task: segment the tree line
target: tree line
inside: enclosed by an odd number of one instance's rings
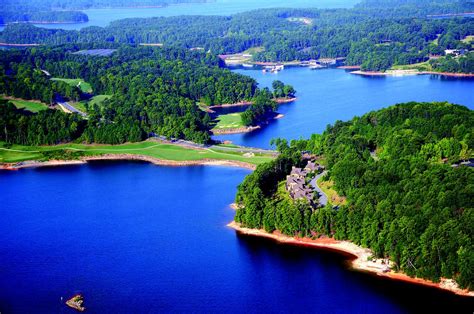
[[[473,157],[474,133],[474,113],[465,107],[446,103],[407,103],[372,112],[347,122],[339,121],[327,128],[322,135],[315,134],[308,140],[293,141],[290,145],[282,140],[277,141],[280,156],[276,160],[260,166],[239,185],[236,200],[241,206],[237,212],[235,220],[250,228],[263,228],[269,232],[277,230],[287,235],[317,237],[324,235],[341,240],[349,240],[359,245],[371,248],[376,257],[390,258],[398,269],[410,275],[437,281],[442,277],[455,279],[462,288],[474,289],[474,245],[473,241],[474,225],[474,173],[471,167],[459,165],[459,162]],[[334,181],[337,192],[347,198],[347,204],[335,209],[330,205],[315,211],[307,203],[291,201],[281,188],[282,182],[293,166],[302,166],[301,151],[323,156],[328,172],[328,179]]]
[[[139,141],[152,134],[162,135],[171,138],[181,138],[203,143],[210,141],[211,119],[207,113],[199,109],[198,102],[210,105],[252,100],[259,91],[256,81],[243,75],[233,73],[229,70],[221,67],[223,62],[216,56],[200,52],[176,48],[161,48],[116,46],[117,50],[110,57],[99,57],[79,55],[74,53],[89,46],[70,46],[35,48],[24,50],[14,50],[0,51],[0,93],[24,99],[37,99],[47,103],[53,103],[56,96],[64,96],[70,99],[83,99],[91,96],[82,94],[79,88],[60,81],[51,80],[44,72],[49,72],[52,77],[71,78],[80,78],[91,84],[95,93],[112,95],[100,105],[95,105],[87,107],[88,119],[77,141],[116,144],[128,141]],[[21,143],[35,145],[39,143],[50,143],[50,141],[34,140],[25,140],[22,136]],[[7,142],[16,143],[17,137],[4,138]],[[28,135],[34,137],[34,130],[29,128],[32,134]]]
[[[53,30],[36,28],[28,25],[9,25],[1,35],[3,41],[14,43],[41,43],[48,44],[113,42],[130,44],[147,43],[161,43],[168,46],[177,46],[187,49],[199,47],[214,54],[225,54],[242,52],[250,48],[257,47],[262,48],[253,57],[255,61],[282,61],[305,60],[323,57],[345,57],[348,65],[361,65],[363,69],[383,71],[394,65],[410,64],[427,61],[430,54],[444,54],[445,49],[463,48],[471,49],[471,45],[461,41],[468,35],[472,35],[474,21],[470,18],[456,18],[436,19],[427,17],[427,14],[468,12],[474,8],[471,2],[442,0],[434,2],[426,1],[420,4],[416,1],[405,1],[402,5],[394,0],[392,5],[382,6],[377,2],[368,2],[351,9],[266,9],[236,14],[229,17],[221,16],[187,16],[126,19],[112,22],[108,28],[91,27],[78,31]],[[311,21],[309,25],[297,21],[303,17]]]

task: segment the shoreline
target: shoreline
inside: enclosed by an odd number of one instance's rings
[[[239,134],[248,133],[252,132],[261,128],[261,126],[250,126],[252,127],[233,128],[225,129],[211,130],[214,136],[215,135],[220,135]]]
[[[428,71],[406,70],[393,70],[385,72],[371,71],[366,71],[359,70],[355,71],[348,72],[351,74],[365,76],[402,76],[425,75],[436,75],[448,77],[461,78],[474,78],[474,73],[460,73],[440,72]]]
[[[15,47],[36,47],[41,45],[39,44],[34,43],[32,44],[20,44],[10,43],[6,43],[0,42],[0,46]]]
[[[204,165],[209,166],[226,166],[242,168],[254,171],[257,166],[243,161],[236,161],[212,159],[181,161],[165,160],[145,155],[123,154],[103,154],[105,155],[91,156],[85,156],[75,160],[60,160],[38,161],[28,161],[16,163],[7,163],[0,165],[0,170],[18,170],[28,168],[47,167],[51,167],[71,165],[84,165],[91,161],[121,160],[126,161],[142,161],[151,163],[155,165],[162,166],[182,167],[187,166],[200,166]]]
[[[387,264],[383,264],[382,259],[377,259],[373,261],[367,259],[372,256],[372,250],[361,247],[349,241],[341,241],[330,238],[320,238],[315,240],[308,238],[299,238],[287,236],[277,232],[269,233],[260,229],[253,229],[241,227],[239,223],[233,221],[226,226],[236,230],[240,234],[271,239],[279,243],[293,245],[309,247],[327,250],[340,253],[348,256],[352,256],[351,263],[351,268],[357,271],[365,272],[385,278],[393,280],[397,280],[430,287],[435,288],[453,293],[457,295],[469,297],[474,297],[474,291],[470,291],[459,288],[453,279],[441,279],[440,283],[436,283],[425,279],[417,278],[413,278],[403,273],[396,273],[392,271],[387,272]],[[236,208],[235,204],[232,208]]]
[[[362,68],[359,66],[339,66],[335,68],[337,69],[352,70],[359,70]]]
[[[253,102],[251,101],[241,101],[241,102],[229,104],[222,104],[218,105],[208,106],[207,109],[212,110],[208,112],[214,111],[211,109],[229,108],[236,107],[249,106],[253,104]],[[292,103],[299,99],[296,97],[292,97],[294,98],[283,98],[273,99],[277,104]]]
[[[237,128],[231,128],[223,129],[211,130],[214,136],[215,135],[222,135],[237,134],[241,134],[248,133],[261,129],[263,125],[264,125],[268,124],[270,120],[277,120],[282,119],[285,115],[277,113],[273,118],[269,118],[269,120],[265,123],[260,125],[254,126],[245,127]]]

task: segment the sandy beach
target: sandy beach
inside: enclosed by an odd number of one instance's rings
[[[143,161],[162,166],[172,166],[176,167],[185,166],[198,166],[202,165],[221,166],[228,166],[248,169],[251,170],[255,170],[256,166],[249,163],[238,161],[207,159],[187,161],[182,161],[164,160],[144,155],[126,154],[103,154],[105,155],[91,156],[84,156],[77,160],[61,160],[39,161],[28,161],[17,163],[6,164],[0,165],[0,170],[17,170],[25,168],[46,167],[51,167],[69,165],[80,165],[85,164],[90,161],[115,160]]]
[[[428,286],[449,291],[458,295],[474,297],[474,291],[464,290],[458,287],[454,280],[450,279],[441,279],[440,283],[436,283],[431,281],[419,278],[412,278],[405,274],[392,271],[388,271],[388,265],[381,259],[370,259],[373,254],[371,250],[366,248],[361,247],[349,241],[339,241],[332,238],[321,238],[317,239],[289,237],[280,233],[276,232],[270,234],[263,230],[246,228],[233,221],[227,226],[234,229],[238,232],[245,235],[268,238],[284,244],[297,245],[318,248],[342,253],[351,256],[351,265],[354,270],[366,272],[382,277]]]

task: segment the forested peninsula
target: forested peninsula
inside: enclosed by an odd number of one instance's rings
[[[76,31],[54,30],[37,28],[30,25],[9,25],[0,36],[0,41],[8,43],[53,44],[110,42],[132,44],[148,43],[177,46],[188,49],[201,49],[216,54],[250,53],[254,62],[277,62],[326,58],[343,58],[346,65],[357,66],[366,71],[386,71],[395,66],[427,64],[433,72],[474,73],[472,50],[472,40],[474,20],[462,13],[474,12],[474,3],[465,0],[451,1],[404,1],[363,1],[352,9],[264,9],[228,16],[188,16],[126,19],[112,22],[108,28],[91,27]],[[444,58],[454,50],[459,53],[454,60]]]
[[[222,67],[222,62],[217,56],[198,51],[191,51],[179,48],[141,47],[108,45],[116,49],[94,50],[91,44],[0,51],[0,94],[15,99],[40,101],[47,106],[53,107],[57,104],[71,112],[71,106],[66,101],[73,103],[78,107],[83,107],[83,116],[76,114],[67,114],[58,110],[47,109],[36,113],[10,105],[2,105],[0,140],[10,144],[33,145],[49,145],[72,142],[116,144],[141,141],[149,137],[163,136],[169,139],[184,139],[199,143],[209,143],[213,120],[204,108],[214,105],[238,103],[244,101],[250,101],[247,111],[243,113],[243,124],[252,126],[258,123],[278,107],[272,97],[293,96],[295,90],[279,81],[274,90],[259,89],[255,80],[232,72]]]
[[[49,1],[35,0],[31,1],[23,0],[4,0],[0,9],[0,25],[15,23],[32,23],[36,24],[57,23],[83,23],[88,21],[88,17],[86,13],[79,11],[81,10],[102,8],[123,7],[140,7],[144,8],[159,7],[163,7],[171,4],[192,3],[206,2],[206,0],[129,0],[125,1],[109,0],[83,0],[71,1],[57,0]]]
[[[473,235],[474,225],[473,206],[474,176],[472,168],[462,163],[473,157],[474,133],[474,113],[465,107],[446,103],[407,103],[372,112],[347,122],[339,121],[328,127],[322,135],[316,134],[309,139],[293,141],[289,144],[284,140],[275,141],[281,154],[276,160],[261,165],[239,186],[236,198],[237,210],[235,221],[242,227],[265,230],[268,234],[276,232],[295,238],[348,240],[360,246],[372,249],[373,258],[391,259],[392,271],[437,282],[442,278],[453,278],[460,287],[472,291],[474,287],[474,250]],[[317,199],[291,198],[288,190],[297,167],[304,168],[308,159],[323,164],[327,173],[317,182],[325,186],[324,192],[333,196],[325,207],[319,204]]]

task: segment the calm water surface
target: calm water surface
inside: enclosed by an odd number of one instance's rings
[[[227,205],[233,201],[237,186],[249,172],[235,168],[211,167],[167,168],[143,163],[93,163],[87,166],[80,166],[0,172],[0,313],[75,313],[60,302],[78,292],[85,294],[88,313],[223,312],[266,312],[379,313],[430,312],[473,313],[473,301],[430,289],[376,278],[346,269],[344,258],[333,253],[279,245],[267,240],[239,236],[225,225],[233,219],[234,212]],[[256,70],[237,71],[257,78],[262,86],[269,86],[274,79],[281,79],[297,88],[299,100],[295,103],[281,106],[279,111],[286,117],[253,134],[222,137],[243,145],[267,147],[270,139],[275,137],[298,138],[322,131],[327,124],[399,102],[446,100],[474,108],[473,81],[461,80],[444,80],[427,76],[395,78],[369,78],[350,75],[341,70],[312,71],[295,67],[275,75],[265,75]]]
[[[453,306],[452,313],[472,313],[472,302],[433,290],[374,278],[370,276],[346,270],[343,258],[332,253],[280,245],[264,240],[239,236],[225,225],[232,220],[234,212],[227,205],[232,202],[237,185],[249,171],[232,168],[206,167],[168,168],[142,163],[93,163],[88,166],[73,166],[0,173],[0,199],[2,218],[0,222],[0,313],[75,313],[61,303],[61,297],[69,297],[78,292],[84,293],[88,313],[225,312],[241,312],[401,313],[411,310],[445,310]]]
[[[316,7],[317,8],[349,8],[359,2],[358,0],[294,0],[290,2],[282,0],[217,0],[209,3],[200,3],[173,5],[162,8],[126,8],[98,9],[84,10],[83,12],[87,14],[89,18],[88,23],[76,24],[40,24],[36,26],[47,28],[57,28],[75,30],[90,26],[107,26],[111,21],[127,18],[142,18],[162,16],[195,15],[230,15],[247,11],[263,8],[285,7],[300,8]],[[0,32],[4,27],[0,25]]]
[[[322,133],[328,124],[332,124],[337,120],[348,120],[357,115],[362,115],[370,111],[380,109],[398,103],[413,101],[447,101],[466,106],[474,110],[474,80],[464,79],[448,79],[435,76],[374,77],[367,77],[350,74],[343,70],[336,69],[318,70],[311,70],[299,67],[292,67],[277,74],[263,73],[259,70],[250,70],[240,69],[234,71],[253,77],[259,82],[261,87],[271,87],[272,82],[277,79],[294,86],[297,91],[298,100],[294,103],[281,105],[278,111],[286,116],[282,119],[274,121],[261,130],[245,134],[217,136],[219,140],[227,139],[241,145],[268,148],[271,139],[277,137],[290,139],[307,138],[314,133]]]

